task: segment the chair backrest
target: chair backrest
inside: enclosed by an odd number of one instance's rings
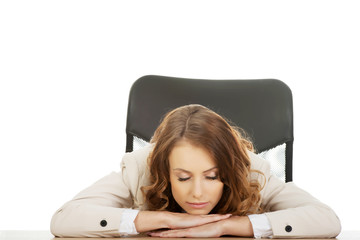
[[[244,129],[253,142],[257,152],[270,161],[272,170],[276,175],[287,182],[292,181],[293,118],[292,95],[290,88],[280,80],[272,79],[230,80],[217,80],[189,79],[150,75],[139,78],[133,85],[130,91],[128,107],[126,132],[127,136],[126,147],[126,152],[131,152],[137,147],[141,147],[148,144],[155,130],[158,126],[163,116],[169,111],[180,106],[191,104],[202,104],[228,119],[232,124]]]

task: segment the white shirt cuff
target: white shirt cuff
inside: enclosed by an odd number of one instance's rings
[[[264,214],[253,214],[248,216],[252,224],[254,235],[254,237],[258,239],[261,238],[272,238],[273,234],[271,226],[269,221],[266,215]]]
[[[128,209],[124,209],[123,213],[122,211],[120,226],[119,229],[119,233],[121,233],[123,235],[127,235],[138,234],[138,233],[135,226],[134,221],[139,211],[140,210]]]

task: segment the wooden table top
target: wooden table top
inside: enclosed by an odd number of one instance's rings
[[[104,238],[56,238],[48,231],[26,231],[18,230],[14,231],[8,230],[10,231],[0,231],[0,240],[56,240],[87,240],[92,239],[90,240],[100,239],[104,240]],[[335,239],[342,240],[360,240],[360,231],[344,231]],[[131,238],[131,240],[141,240],[145,239],[149,240],[150,237],[144,236],[135,236],[131,237],[125,237],[127,238]],[[222,237],[218,239],[225,240],[233,240],[238,237]],[[253,238],[237,238],[243,240],[253,240]],[[153,237],[152,236],[151,240],[157,240],[162,239]],[[119,238],[105,238],[108,239],[113,239],[119,240]],[[200,238],[186,238],[194,240]],[[319,238],[315,240],[320,240]]]

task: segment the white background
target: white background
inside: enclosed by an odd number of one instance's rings
[[[154,74],[179,77],[221,79],[277,78],[285,82],[293,90],[295,135],[294,150],[294,182],[332,207],[339,214],[344,230],[359,230],[359,154],[359,93],[360,39],[359,35],[360,15],[357,1],[340,0],[336,1],[252,1],[197,1],[193,0],[169,1],[14,1],[0,1],[0,229],[48,229],[53,212],[82,189],[112,171],[117,171],[125,148],[125,124],[129,89],[134,81],[143,75]]]

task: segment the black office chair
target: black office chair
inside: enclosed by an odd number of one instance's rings
[[[253,142],[257,152],[271,163],[272,171],[286,182],[292,181],[293,123],[292,93],[289,87],[280,80],[270,79],[244,80],[213,80],[191,79],[169,77],[150,75],[142,77],[135,82],[131,88],[129,97],[126,132],[127,136],[126,147],[126,152],[130,152],[136,149],[147,145],[165,113],[177,107],[189,104],[201,104],[211,109],[231,121],[231,125],[237,125],[245,131]]]

